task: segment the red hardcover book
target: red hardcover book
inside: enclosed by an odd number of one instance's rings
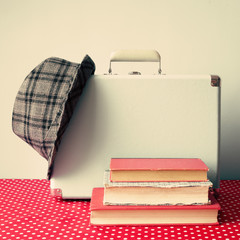
[[[111,181],[116,181],[122,182],[126,181],[130,182],[139,181],[207,181],[207,174],[208,168],[204,162],[200,159],[196,158],[111,158],[110,169]]]
[[[194,225],[198,225],[203,224],[210,225],[214,225],[218,224],[218,210],[220,210],[220,206],[212,194],[210,196],[211,204],[207,205],[171,205],[149,206],[136,206],[132,205],[128,206],[110,205],[104,205],[103,202],[104,192],[104,188],[94,188],[92,194],[91,202],[90,206],[91,212],[90,223],[93,225]]]

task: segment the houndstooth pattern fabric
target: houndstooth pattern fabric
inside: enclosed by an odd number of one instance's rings
[[[31,73],[26,77],[17,94],[13,108],[12,121],[12,126],[14,133],[36,150],[39,154],[49,161],[48,175],[48,179],[50,179],[53,168],[54,160],[63,134],[69,122],[78,99],[88,79],[95,72],[95,64],[87,54],[81,64],[75,63],[55,57],[49,58],[44,61],[31,71]]]

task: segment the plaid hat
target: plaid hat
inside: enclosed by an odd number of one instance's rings
[[[32,70],[30,73],[25,79],[18,92],[14,104],[12,118],[12,126],[13,132],[32,147],[49,162],[48,174],[48,179],[50,179],[53,168],[53,163],[61,141],[62,136],[69,122],[76,104],[88,79],[95,72],[95,64],[87,54],[81,64],[71,62],[60,58],[52,57],[45,60]]]

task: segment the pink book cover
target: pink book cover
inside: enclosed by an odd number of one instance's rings
[[[197,170],[208,171],[209,168],[207,166],[201,159],[197,158],[112,158],[110,164],[110,169],[111,171],[118,170],[168,170]]]

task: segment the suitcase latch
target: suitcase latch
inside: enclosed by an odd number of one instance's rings
[[[127,74],[131,75],[141,75],[141,73],[137,71],[132,71]]]

